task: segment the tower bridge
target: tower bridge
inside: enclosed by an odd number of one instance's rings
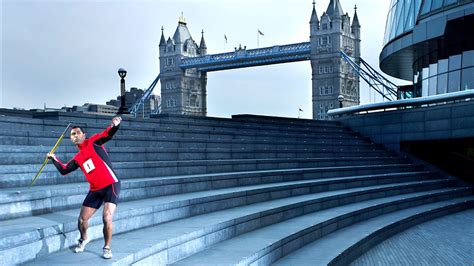
[[[312,95],[313,119],[326,119],[328,110],[339,107],[338,95],[344,96],[343,107],[359,105],[359,77],[352,70],[350,65],[341,58],[340,51],[345,51],[358,65],[360,61],[360,26],[355,8],[352,22],[348,13],[344,13],[339,0],[330,0],[326,10],[319,18],[316,11],[314,1],[310,21],[310,41],[304,42],[253,49],[249,49],[240,47],[231,52],[215,54],[207,54],[207,48],[203,31],[199,46],[193,39],[187,27],[186,21],[181,16],[173,37],[165,38],[163,28],[159,46],[160,74],[157,79],[161,80],[162,113],[187,114],[205,116],[207,112],[207,72],[301,61],[310,61],[312,69]]]

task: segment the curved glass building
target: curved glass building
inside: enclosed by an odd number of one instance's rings
[[[413,86],[400,87],[399,98],[421,97],[465,90],[474,89],[474,0],[392,0],[387,18],[384,40],[384,47],[380,55],[380,67],[382,71],[391,76],[413,82]]]

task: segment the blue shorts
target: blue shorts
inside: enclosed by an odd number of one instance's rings
[[[107,202],[117,204],[121,187],[121,182],[117,182],[96,191],[89,191],[82,205],[88,207],[94,208],[95,209],[99,209],[103,202]]]

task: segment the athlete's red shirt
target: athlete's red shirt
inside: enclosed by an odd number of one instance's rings
[[[79,151],[67,164],[63,164],[55,155],[53,158],[53,163],[61,174],[65,175],[75,170],[80,167],[85,175],[86,179],[90,184],[90,191],[95,191],[105,187],[111,184],[119,181],[112,167],[112,165],[107,152],[103,144],[110,140],[117,130],[118,130],[119,126],[108,126],[102,133],[96,134],[85,140],[81,144],[77,145]]]

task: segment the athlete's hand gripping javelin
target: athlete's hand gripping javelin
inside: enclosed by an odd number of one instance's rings
[[[70,122],[68,125],[49,153],[48,154],[39,170],[33,179],[29,186],[30,187],[34,184],[41,173],[44,167],[45,167],[49,160],[49,154],[53,154],[54,156],[54,153],[63,139],[65,134],[70,126],[71,124]]]
[[[112,121],[111,125],[113,126],[117,126],[121,123],[122,119],[120,116],[117,116],[113,118]]]

